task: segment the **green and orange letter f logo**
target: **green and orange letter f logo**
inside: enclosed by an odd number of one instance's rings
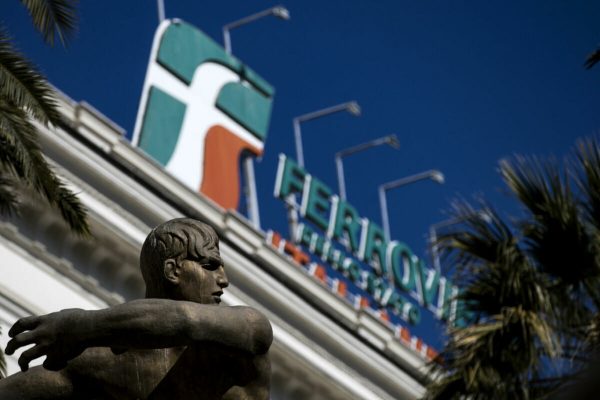
[[[271,86],[238,60],[225,52],[222,47],[196,28],[180,20],[167,21],[160,25],[155,36],[132,141],[187,186],[207,196],[226,209],[238,207],[240,188],[239,163],[243,152],[258,156],[262,155],[269,123],[273,92]]]

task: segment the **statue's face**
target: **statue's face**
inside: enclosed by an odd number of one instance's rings
[[[207,255],[197,260],[186,259],[180,262],[179,292],[183,300],[204,304],[219,304],[221,301],[220,297],[223,293],[223,289],[229,284],[219,252],[215,245],[211,248],[207,248],[203,253]]]

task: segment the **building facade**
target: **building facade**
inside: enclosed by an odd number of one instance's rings
[[[66,124],[56,128],[38,127],[44,153],[58,174],[78,196],[89,212],[93,239],[84,239],[71,234],[57,213],[30,193],[22,192],[23,205],[21,215],[0,222],[0,268],[3,278],[0,282],[0,309],[1,345],[6,346],[8,329],[20,317],[48,313],[67,308],[100,309],[144,296],[144,285],[138,265],[140,247],[151,228],[169,219],[185,216],[199,219],[213,226],[221,238],[221,251],[230,283],[223,298],[224,305],[249,305],[262,311],[270,319],[274,333],[272,350],[272,399],[413,399],[422,396],[427,379],[426,364],[435,354],[423,342],[392,321],[385,312],[369,306],[368,299],[346,289],[346,283],[312,261],[299,243],[286,241],[278,232],[264,231],[236,211],[239,183],[229,179],[237,173],[241,152],[260,155],[267,129],[273,89],[257,75],[181,22],[168,22],[159,28],[152,54],[133,144],[126,140],[123,130],[85,102],[75,102],[62,93],[58,101]],[[183,142],[196,115],[189,112],[199,108],[186,93],[201,82],[212,82],[215,75],[222,81],[209,101],[220,114],[208,114],[221,128],[207,125],[203,142],[200,175],[183,178],[177,174],[193,167],[176,159],[182,150],[172,143],[170,153],[164,156],[164,143],[154,136],[162,131],[179,132]],[[202,47],[192,61],[175,59],[168,40],[182,41],[181,35],[189,35],[192,47]],[[17,355],[7,358],[8,374],[18,371]],[[165,120],[160,114],[166,107],[178,117]],[[214,158],[214,151],[225,149],[225,156]],[[167,69],[178,79],[167,77],[162,69]],[[252,112],[239,104],[240,97]],[[223,168],[231,171],[221,176]],[[203,72],[212,79],[203,79]]]
[[[227,305],[245,304],[258,308],[268,316],[274,328],[272,399],[386,399],[417,398],[423,391],[425,359],[405,344],[376,317],[341,300],[324,285],[302,271],[290,256],[283,254],[268,241],[266,233],[253,228],[246,218],[231,210],[226,211],[210,200],[187,188],[141,151],[124,139],[122,130],[85,103],[74,103],[65,96],[61,100],[61,109],[69,125],[54,130],[39,126],[44,152],[58,173],[77,194],[90,213],[93,239],[83,239],[71,234],[56,212],[28,193],[22,193],[24,204],[20,216],[3,221],[0,225],[0,252],[4,261],[0,266],[3,278],[0,284],[0,325],[2,329],[2,345],[6,346],[8,329],[18,318],[70,308],[96,309],[143,297],[144,287],[138,264],[138,256],[143,240],[152,227],[171,218],[190,216],[211,224],[222,238],[221,249],[231,284],[222,300]],[[16,355],[7,359],[9,373],[17,372]]]

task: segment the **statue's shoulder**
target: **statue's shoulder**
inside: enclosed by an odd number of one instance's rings
[[[246,306],[234,306],[230,308],[234,308],[238,310],[240,324],[239,329],[247,329],[252,332],[256,348],[253,352],[255,354],[259,354],[266,353],[272,344],[273,336],[273,332],[271,324],[268,318],[260,311],[252,307]]]

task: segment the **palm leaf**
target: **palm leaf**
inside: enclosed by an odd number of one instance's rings
[[[591,68],[600,61],[600,48],[589,54],[587,58],[584,65],[586,69],[590,69]]]
[[[0,175],[0,213],[7,215],[16,214],[18,210],[18,200],[15,191],[15,185],[13,180],[9,177]],[[2,366],[0,361],[0,375]]]
[[[598,236],[593,234],[594,224],[589,222],[594,212],[595,188],[598,164],[593,164],[595,155],[592,148],[588,147],[585,153],[580,152],[579,156],[591,162],[583,169],[587,171],[588,182],[579,183],[579,188],[587,187],[580,192],[589,193],[588,200],[582,203],[569,183],[568,176],[578,176],[574,172],[562,174],[553,159],[542,163],[539,159],[518,157],[512,164],[505,160],[501,166],[501,171],[508,185],[528,211],[530,216],[522,219],[519,225],[524,237],[523,242],[530,260],[534,261],[538,271],[550,278],[549,295],[553,298],[549,301],[556,306],[551,309],[551,317],[562,332],[565,343],[576,343],[586,336],[585,328],[595,311],[600,305],[600,277]],[[573,171],[573,164],[567,164],[568,171]]]
[[[584,206],[586,213],[585,215],[587,222],[597,230],[600,230],[600,145],[596,139],[591,138],[578,141],[575,155],[577,163],[575,174],[576,181],[585,198]]]
[[[27,111],[36,119],[45,124],[51,123],[57,125],[61,123],[62,118],[56,107],[56,103],[54,99],[54,92],[42,75],[38,73],[34,66],[15,50],[10,42],[10,39],[4,32],[0,31],[0,83],[0,96],[3,100]]]
[[[537,375],[537,370],[544,367],[540,361],[540,352],[552,356],[558,354],[560,346],[552,329],[548,323],[538,317],[535,312],[527,311],[519,307],[505,308],[502,313],[491,317],[490,321],[451,331],[451,339],[435,364],[431,365],[433,369],[444,373],[441,379],[435,381],[428,387],[429,399],[458,398],[485,398],[505,399],[526,398],[529,391],[527,382],[530,375]]]
[[[37,140],[37,133],[27,119],[27,115],[22,109],[11,104],[0,98],[0,142],[3,146],[0,149],[0,160],[5,166],[30,183],[34,181],[33,176],[34,172],[32,170],[37,167],[36,163],[44,162]]]
[[[27,9],[31,17],[35,27],[41,32],[46,42],[53,46],[55,39],[56,34],[61,42],[65,46],[68,37],[73,34],[77,26],[76,7],[75,9],[76,1],[71,0],[20,0]]]
[[[32,124],[28,121],[27,116],[23,110],[0,99],[0,139],[2,143],[0,150],[0,162],[4,167],[5,171],[11,173],[30,186],[39,194],[59,210],[63,218],[74,232],[84,235],[89,235],[89,227],[86,220],[87,212],[74,194],[58,179],[45,160],[37,143],[37,137],[35,129]]]
[[[484,203],[481,204],[481,208],[477,210],[465,201],[456,201],[452,203],[451,219],[460,223],[452,225],[453,229],[439,235],[438,245],[444,257],[454,256],[453,263],[459,268],[477,269],[481,265],[495,261],[505,244],[517,243],[510,229],[502,220],[491,207]],[[470,270],[465,272],[471,274]]]
[[[442,373],[441,379],[435,380],[428,386],[426,399],[468,398],[473,399],[528,399],[530,389],[527,382],[530,375],[537,375],[535,371],[542,367],[537,344],[542,343],[541,347],[544,354],[556,354],[560,348],[550,326],[531,312],[516,307],[505,309],[501,314],[493,316],[489,322],[477,324],[451,332],[451,338],[445,349],[440,354],[436,364],[431,364],[432,369]]]
[[[0,379],[4,378],[6,375],[6,362],[5,358],[4,353],[3,351],[0,351]],[[1,329],[0,332],[1,334]]]
[[[445,348],[440,354],[441,366],[431,366],[442,374],[442,379],[436,380],[428,389],[428,399],[460,398],[479,399],[493,398],[504,399],[527,399],[534,389],[529,387],[528,380],[530,376],[537,376],[543,367],[540,359],[556,357],[560,351],[560,345],[550,320],[540,317],[549,313],[552,299],[547,289],[547,280],[539,273],[526,248],[520,245],[522,239],[513,233],[513,229],[490,207],[484,203],[477,210],[463,201],[453,203],[453,218],[462,223],[453,225],[447,232],[440,235],[438,244],[446,256],[456,263],[456,271],[453,281],[462,289],[458,297],[467,313],[474,315],[474,324],[463,328],[451,328],[449,332],[450,338]]]
[[[565,284],[577,289],[587,277],[600,277],[600,270],[596,261],[596,255],[579,209],[579,202],[575,198],[567,180],[563,176],[554,162],[542,162],[534,158],[517,157],[513,164],[506,161],[501,162],[501,172],[508,186],[530,213],[532,218],[523,220],[520,227],[524,235],[529,252],[540,268]]]

